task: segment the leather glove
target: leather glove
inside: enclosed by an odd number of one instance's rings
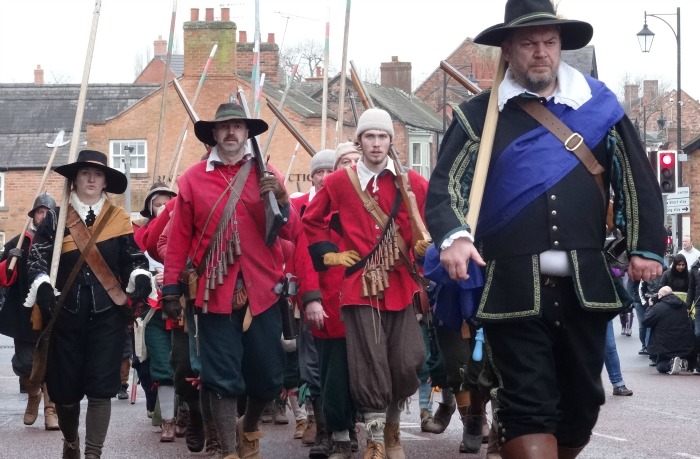
[[[180,297],[173,295],[167,295],[162,297],[162,308],[163,318],[169,318],[175,321],[179,320],[182,313],[182,306],[180,302]]]
[[[272,175],[267,175],[260,180],[260,192],[261,196],[265,196],[268,192],[272,191],[278,203],[278,205],[282,207],[287,205],[289,202],[289,198],[287,193],[282,183],[278,180],[276,176]]]
[[[21,258],[22,256],[22,252],[21,248],[16,247],[11,249],[8,252],[8,258],[16,257],[17,258]]]
[[[138,274],[134,279],[134,290],[131,295],[133,300],[142,302],[146,302],[152,290],[151,281],[147,275],[143,274]]]
[[[353,250],[341,252],[332,252],[326,253],[323,257],[323,261],[324,265],[328,267],[339,266],[350,267],[357,263],[361,258],[357,251]]]
[[[418,240],[414,246],[413,251],[414,255],[419,258],[424,258],[427,250],[430,246],[432,243],[432,241],[424,240]]]
[[[36,297],[36,303],[38,306],[42,316],[43,327],[45,327],[52,317],[52,311],[56,303],[56,298],[53,286],[48,282],[43,282],[38,286]]]

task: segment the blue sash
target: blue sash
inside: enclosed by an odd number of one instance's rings
[[[565,148],[562,142],[542,125],[516,139],[507,147],[490,167],[479,218],[477,236],[482,237],[492,234],[500,229],[535,199],[557,183],[580,163],[579,159]],[[587,146],[591,149],[598,145],[613,125],[623,117],[624,112],[615,95],[600,81],[586,77],[592,92],[592,98],[576,110],[564,104],[556,104],[550,101],[546,104],[547,108],[574,132],[581,134]]]

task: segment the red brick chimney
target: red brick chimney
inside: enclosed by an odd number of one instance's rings
[[[163,56],[167,55],[167,41],[162,39],[162,36],[159,35],[158,40],[153,41],[154,49],[154,56]]]
[[[265,73],[267,82],[279,84],[279,47],[275,42],[274,33],[268,33],[267,42],[260,43],[260,65],[261,73]],[[252,68],[254,43],[248,41],[247,35],[246,31],[239,31],[239,41],[237,45],[237,70],[240,72],[252,72]]]
[[[184,45],[184,66],[183,77],[199,77],[213,47],[218,42],[218,51],[208,71],[208,76],[229,76],[235,74],[237,70],[236,31],[236,23],[229,21],[214,21],[213,8],[206,8],[205,21],[198,21],[199,13],[198,9],[192,8],[191,13],[191,21],[183,23],[184,35],[183,39]]]
[[[41,85],[45,84],[44,83],[44,71],[39,64],[37,67],[34,71],[34,84]]]
[[[271,43],[274,44],[275,42],[275,34],[273,33],[268,33],[267,43]]]
[[[239,34],[239,43],[247,43],[247,32],[245,31],[240,31]]]
[[[230,21],[230,9],[228,8],[221,8],[221,21],[224,22]]]
[[[391,62],[381,63],[380,68],[382,86],[398,88],[411,95],[411,76],[412,66],[410,62],[401,62],[398,60],[398,56],[392,56]]]

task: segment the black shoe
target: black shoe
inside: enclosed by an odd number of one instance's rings
[[[644,345],[638,353],[640,355],[649,355],[646,345],[645,347]]]
[[[624,385],[620,386],[613,389],[613,395],[618,396],[629,396],[633,395],[633,391],[629,389]]]
[[[126,400],[129,398],[129,394],[127,392],[128,385],[122,385],[118,392],[117,397],[120,400]]]

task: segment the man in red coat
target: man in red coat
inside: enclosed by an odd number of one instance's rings
[[[259,440],[263,435],[258,428],[258,420],[266,403],[275,398],[282,386],[284,358],[280,338],[282,331],[281,315],[276,304],[279,299],[279,284],[284,280],[282,243],[278,237],[269,247],[265,242],[265,210],[261,196],[273,192],[284,218],[289,218],[289,199],[282,183],[284,178],[273,168],[268,166],[273,175],[260,178],[255,160],[246,148],[247,139],[268,130],[264,120],[247,118],[242,107],[234,102],[219,106],[214,121],[198,121],[195,125],[195,133],[199,140],[213,147],[208,158],[190,167],[178,180],[179,191],[175,205],[165,258],[162,311],[173,319],[181,315],[179,275],[185,268],[189,259],[200,272],[195,304],[201,311],[198,330],[201,365],[201,385],[217,395],[211,398],[212,413],[220,438],[223,457],[259,457]],[[236,423],[237,399],[247,395],[246,414]],[[233,206],[231,216],[220,223],[226,205]],[[289,240],[287,224],[282,227],[279,236]]]
[[[397,187],[395,164],[388,156],[394,132],[390,115],[382,109],[367,109],[358,120],[357,141],[363,156],[356,166],[337,171],[324,178],[324,185],[308,206],[302,218],[309,244],[309,250],[316,269],[322,271],[334,266],[346,266],[340,294],[341,317],[345,325],[351,395],[358,410],[364,415],[368,441],[365,457],[405,457],[399,438],[400,404],[417,390],[419,383],[416,373],[425,360],[425,351],[420,331],[412,305],[412,298],[418,287],[409,270],[410,256],[405,249],[417,243],[412,238],[407,208]],[[410,169],[407,175],[422,213],[428,181]],[[365,202],[374,202],[387,217],[388,223],[380,225],[365,207]],[[342,245],[334,244],[331,227],[342,229]],[[337,221],[328,223],[327,217],[337,213]],[[403,254],[397,254],[393,247],[403,247]]]

